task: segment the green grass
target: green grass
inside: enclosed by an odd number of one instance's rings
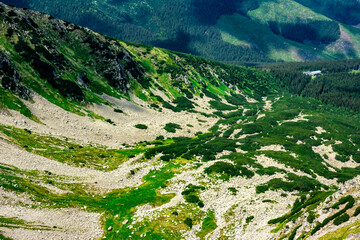
[[[37,171],[26,171],[11,167],[0,165],[1,186],[7,191],[13,191],[17,193],[24,193],[29,194],[31,200],[42,203],[42,205],[51,208],[74,207],[76,208],[84,206],[88,206],[92,209],[89,211],[95,211],[99,206],[94,202],[102,198],[99,196],[93,197],[85,191],[83,184],[74,184],[76,183],[68,184],[61,183],[60,178],[49,172],[45,173],[41,173]],[[41,186],[41,182],[56,186],[62,189],[71,191],[73,193],[65,194],[55,194],[50,192],[48,188]]]
[[[145,130],[148,129],[148,126],[147,126],[143,124],[136,124],[134,127],[136,128]]]
[[[13,94],[6,90],[1,87],[0,88],[0,109],[11,109],[19,112],[30,119],[40,123],[40,120],[35,116],[33,114],[22,101],[20,101],[18,97],[14,96]]]
[[[85,167],[108,171],[116,169],[120,164],[128,160],[132,156],[142,153],[145,149],[139,148],[124,150],[110,149],[101,146],[81,145],[74,143],[70,140],[57,138],[52,136],[42,135],[25,130],[10,127],[0,126],[0,131],[11,138],[12,142],[16,144],[27,151],[64,163],[79,167]]]
[[[206,216],[206,212],[204,212],[193,204],[189,203],[181,203],[174,206],[160,210],[156,214],[147,216],[140,222],[133,224],[134,228],[132,229],[136,229],[144,235],[149,236],[149,239],[183,239],[182,232],[190,230],[190,226],[185,223],[186,218],[190,218],[193,225],[200,224]],[[190,220],[186,220],[189,221],[190,224]]]
[[[264,193],[269,190],[273,190],[273,191],[281,189],[282,190],[289,192],[297,191],[302,192],[309,192],[317,190],[321,190],[323,188],[327,190],[328,187],[313,179],[303,176],[298,176],[294,174],[288,172],[287,181],[283,181],[282,179],[276,178],[272,179],[268,182],[264,184],[258,185],[256,188],[256,193]]]
[[[5,237],[5,236],[1,234],[1,231],[0,234],[0,239],[3,240],[13,240],[11,238]]]
[[[79,208],[87,205],[88,211],[105,213],[104,218],[104,227],[106,230],[109,226],[113,226],[114,231],[104,232],[108,239],[123,239],[128,238],[131,234],[131,230],[123,226],[122,222],[126,219],[130,221],[136,207],[148,203],[153,206],[159,206],[169,201],[175,194],[168,194],[162,195],[158,193],[158,189],[167,181],[174,176],[174,171],[179,168],[182,164],[170,163],[157,171],[152,171],[144,177],[144,183],[137,188],[128,188],[115,190],[103,196],[99,195],[95,195],[81,189],[82,187],[71,184],[73,193],[63,194],[57,194],[51,193],[48,189],[37,184],[39,177],[38,173],[32,172],[26,172],[13,168],[0,166],[0,170],[1,184],[4,189],[15,191],[19,193],[24,193],[31,194],[32,198],[37,201],[42,202],[43,206],[57,208],[69,208],[74,207]],[[120,218],[114,218],[115,214],[121,216]],[[117,229],[121,232],[116,233]]]
[[[167,132],[174,133],[175,133],[177,129],[182,129],[180,125],[179,124],[171,123],[167,123],[164,128]]]
[[[332,232],[327,233],[321,237],[320,236],[319,240],[338,239],[345,239],[351,234],[355,234],[360,233],[360,221],[353,223],[336,230]]]
[[[132,230],[127,228],[123,223],[124,220],[128,220],[131,224],[133,214],[136,206],[139,206],[148,203],[153,206],[158,206],[170,201],[170,199],[174,197],[174,194],[160,195],[157,191],[165,182],[174,176],[174,169],[178,168],[181,166],[173,163],[169,163],[159,171],[151,171],[148,175],[144,177],[144,183],[135,189],[131,189],[117,193],[115,192],[108,195],[109,200],[106,205],[109,215],[106,216],[105,229],[112,226],[114,230],[105,232],[107,239],[125,239],[131,237],[138,237],[143,233],[139,231],[132,234]],[[149,236],[151,239],[151,235],[161,234],[154,232]],[[119,218],[114,218],[115,215],[119,215]]]
[[[260,7],[255,10],[249,12],[248,14],[252,19],[256,19],[264,23],[268,21],[276,21],[282,23],[291,23],[299,21],[299,19],[324,20],[328,20],[328,18],[309,9],[299,4],[294,1],[290,1],[282,0],[272,1],[260,0]]]
[[[216,219],[213,211],[209,210],[206,217],[203,222],[202,224],[201,231],[197,233],[197,236],[201,239],[205,239],[205,236],[212,232],[213,231],[217,228]]]
[[[153,74],[157,72],[155,70],[152,62],[151,59],[144,59],[142,62],[142,64],[145,70],[150,73],[154,73]]]
[[[343,223],[348,221],[350,218],[350,217],[347,213],[343,213],[345,214],[341,215],[334,219],[334,225],[339,225]]]
[[[360,206],[358,207],[357,207],[355,211],[353,216],[355,217],[359,215],[360,213]]]
[[[211,107],[217,110],[221,111],[232,110],[236,110],[237,108],[238,107],[231,106],[221,102],[215,101],[209,101]]]
[[[312,209],[316,209],[316,207],[320,204],[325,201],[326,198],[334,193],[333,191],[329,191],[325,192],[321,191],[314,191],[316,192],[311,192],[309,197],[310,198],[306,199],[305,195],[299,199],[296,200],[290,212],[278,218],[270,220],[268,223],[271,224],[278,224],[277,228],[274,229],[273,232],[277,232],[283,228],[288,222],[292,221],[298,217],[299,217],[299,213],[303,214],[304,210],[311,211]]]
[[[30,223],[24,221],[16,218],[8,218],[0,216],[0,227],[11,228],[20,228],[34,230],[53,230],[52,227],[45,226],[41,225],[37,225]],[[2,239],[1,236],[0,239]]]
[[[335,219],[337,219],[336,221],[336,225],[348,220],[348,215],[344,215],[348,209],[352,208],[355,202],[354,198],[350,195],[347,196],[342,198],[335,204],[330,208],[338,208],[340,204],[341,205],[347,203],[343,209],[330,216],[325,219],[320,223],[319,223],[312,229],[311,234],[312,235],[313,235],[326,225],[331,221]],[[334,223],[335,225],[335,220]]]

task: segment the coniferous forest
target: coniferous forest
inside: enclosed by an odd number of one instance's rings
[[[360,59],[349,59],[345,60],[329,61],[307,62],[300,62],[278,63],[257,66],[266,71],[270,71],[281,86],[285,87],[289,91],[294,94],[307,97],[312,97],[320,100],[324,103],[346,108],[352,111],[360,111]],[[323,73],[315,78],[304,74],[305,71],[316,71],[319,70]]]
[[[188,53],[232,64],[242,64],[246,62],[262,62],[320,60],[350,58],[356,58],[360,56],[359,38],[360,30],[354,26],[360,23],[358,12],[360,5],[356,0],[347,1],[341,0],[334,1],[284,0],[273,1],[259,0],[231,0],[226,1],[212,0],[174,0],[170,1],[158,0],[107,0],[95,1],[79,0],[75,1],[69,0],[3,0],[4,3],[47,13],[53,16],[91,29],[122,40],[151,45],[176,51]]]

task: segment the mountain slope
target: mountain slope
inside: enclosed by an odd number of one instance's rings
[[[355,0],[346,1],[340,0],[333,1],[329,0],[321,1],[298,0],[296,1],[308,7],[313,10],[333,19],[345,24],[352,25],[358,25],[360,21],[360,16],[359,18],[358,12],[360,8],[359,2]]]
[[[28,10],[17,9],[0,4],[0,54],[1,97],[0,106],[0,238],[25,239],[89,239],[93,238],[120,239],[258,239],[330,238],[359,237],[360,126],[359,117],[309,98],[294,97],[278,86],[285,82],[271,73],[249,68],[232,66],[193,56],[147,46],[122,42],[46,15]]]
[[[336,9],[332,1],[292,1],[278,0],[268,1],[263,0],[251,1],[247,0],[222,2],[217,0],[207,1],[199,0],[193,1],[187,0],[165,1],[154,0],[140,1],[116,1],[112,0],[98,1],[76,1],[60,0],[50,1],[28,0],[19,1],[5,0],[3,2],[21,7],[25,7],[51,14],[59,18],[64,19],[120,39],[148,44],[183,52],[190,53],[230,63],[259,62],[278,60],[292,61],[297,60],[311,60],[347,58],[356,58],[360,56],[359,41],[359,30],[351,26],[359,23],[356,10],[360,6],[357,1],[336,1]],[[348,12],[351,16],[346,18]]]

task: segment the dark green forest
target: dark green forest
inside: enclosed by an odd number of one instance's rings
[[[24,7],[48,13],[57,18],[63,19],[122,40],[152,45],[181,52],[190,53],[213,59],[230,63],[253,62],[267,62],[271,61],[263,50],[234,45],[223,41],[219,30],[214,27],[219,17],[224,14],[231,14],[236,12],[236,0],[224,2],[214,0],[210,1],[197,0],[195,1],[174,0],[169,4],[165,1],[148,1],[149,7],[144,4],[139,4],[134,8],[130,1],[120,1],[116,0],[106,1],[98,1],[96,7],[91,1],[48,0],[44,1],[32,0],[12,1],[14,0],[4,0],[3,2],[7,4],[12,4],[18,7]],[[137,0],[132,4],[137,4]]]
[[[360,66],[360,59],[354,59],[350,60],[325,61],[313,62],[301,62],[279,63],[257,66],[266,71],[271,72],[279,85],[291,93],[306,97],[312,97],[320,100],[325,103],[340,107],[343,107],[356,112],[360,111],[360,76],[359,72]],[[312,77],[304,74],[305,71],[315,71],[318,70],[322,71],[321,76]]]
[[[321,13],[330,18],[332,18],[340,22],[351,25],[357,25],[360,21],[360,17],[359,13],[360,9],[360,5],[359,1],[355,0],[349,0],[345,1],[341,0],[295,0],[298,2],[312,9]]]
[[[147,0],[143,1],[113,0],[92,1],[80,0],[75,1],[67,0],[2,0],[6,3],[47,13],[55,17],[89,28],[93,30],[122,40],[156,46],[172,50],[196,55],[232,64],[242,64],[246,62],[261,62],[319,60],[349,58],[358,58],[360,50],[352,44],[347,44],[345,49],[337,47],[329,52],[327,47],[340,39],[341,24],[348,24],[346,31],[350,31],[350,43],[357,39],[359,31],[351,26],[360,23],[358,15],[359,4],[354,0],[349,2],[341,1],[322,1],[294,0],[288,1],[239,0],[222,1],[216,0]],[[265,11],[270,15],[275,15],[274,19],[263,18],[263,13],[256,16],[249,14],[253,11]],[[275,8],[283,6],[287,2],[289,7],[278,17]],[[272,9],[267,9],[263,6],[268,2],[273,2],[277,5]],[[307,12],[304,16],[292,17],[295,12]]]
[[[339,39],[340,35],[340,29],[339,24],[333,21],[316,21],[305,23],[280,23],[272,21],[268,23],[272,32],[285,38],[301,43],[310,42],[312,45],[327,44],[331,43]]]

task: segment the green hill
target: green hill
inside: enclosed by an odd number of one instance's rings
[[[358,12],[360,8],[358,1],[354,0],[345,1],[341,0],[334,0],[336,1],[328,0],[322,1],[314,0],[316,1],[304,0],[297,0],[297,2],[305,6],[330,18],[345,24],[352,25],[358,25],[360,21],[360,16],[359,18]]]
[[[5,0],[3,2],[48,13],[56,17],[78,24],[119,39],[153,45],[177,51],[194,54],[224,62],[237,64],[245,62],[265,62],[277,60],[294,61],[351,58],[356,58],[360,56],[359,41],[359,30],[352,26],[360,23],[357,14],[359,6],[358,1],[314,1],[256,0],[226,1],[180,0],[168,1],[150,0],[118,1],[114,0],[92,1],[80,0],[76,1],[60,0],[47,1],[31,0],[13,1]]]
[[[359,236],[360,188],[360,133],[358,82],[359,60],[261,65],[258,69],[230,65],[203,58],[150,46],[120,41],[39,12],[14,8],[0,3],[0,178],[0,239],[240,239],[342,239]],[[303,70],[320,70],[326,74],[313,78],[304,77]],[[236,20],[247,21],[243,17],[236,15]]]

